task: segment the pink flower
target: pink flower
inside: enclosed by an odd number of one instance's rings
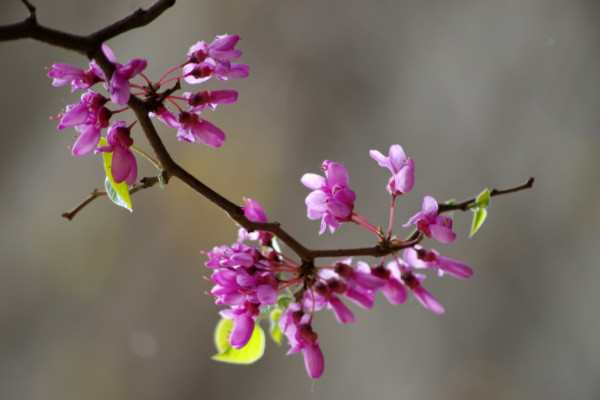
[[[373,159],[377,161],[380,166],[388,168],[391,172],[392,176],[389,181],[387,187],[388,192],[395,196],[407,193],[414,187],[414,163],[412,158],[406,158],[403,150],[400,145],[395,144],[390,147],[389,152],[389,157],[385,157],[378,150],[371,150],[370,154]]]
[[[268,222],[266,215],[263,210],[259,203],[252,199],[244,198],[244,202],[246,203],[246,207],[241,207],[247,219],[251,221],[264,222]],[[240,236],[241,239],[249,238],[253,240],[259,240],[260,246],[269,246],[273,237],[273,233],[260,231],[254,236],[250,234],[242,228],[243,233]]]
[[[131,79],[143,71],[147,65],[147,61],[143,59],[134,59],[132,60],[124,66],[116,62],[114,54],[108,46],[102,44],[102,48],[105,55],[111,62],[115,64],[116,69],[113,74],[110,83],[110,88],[111,100],[118,105],[125,105],[129,101],[130,95],[130,89],[129,80]]]
[[[437,215],[438,207],[437,201],[431,196],[425,196],[422,205],[422,210],[409,219],[407,223],[402,226],[407,227],[416,223],[417,225],[417,229],[427,237],[432,237],[443,243],[451,243],[456,239],[456,235],[452,230],[452,220],[450,217],[443,215]]]
[[[248,76],[249,72],[249,68],[246,64],[231,63],[230,60],[242,56],[242,51],[233,49],[240,39],[238,35],[223,35],[217,36],[211,44],[207,44],[202,41],[197,43],[190,48],[188,52],[188,61],[183,70],[184,80],[190,84],[197,84],[205,81],[213,76],[220,80],[226,81],[230,78],[244,78]]]
[[[406,286],[411,290],[414,295],[424,307],[437,314],[441,314],[445,313],[445,309],[428,291],[423,288],[421,284],[425,278],[425,275],[419,274],[414,274],[409,270],[404,270],[401,275],[401,278],[405,286]],[[395,263],[395,261],[388,264],[389,268],[391,263]]]
[[[331,233],[343,223],[351,219],[356,195],[354,191],[348,188],[349,178],[346,170],[341,164],[327,160],[321,165],[321,169],[325,172],[325,178],[319,175],[310,173],[306,174],[301,178],[301,182],[308,188],[314,190],[307,197],[305,201],[307,208],[307,215],[309,219],[317,219],[322,218],[319,234],[322,234],[328,225]]]
[[[66,112],[60,117],[61,121],[58,126],[59,130],[69,127],[74,127],[80,134],[72,149],[73,156],[82,156],[91,152],[97,145],[101,136],[101,129],[106,128],[109,124],[109,119],[113,113],[103,105],[108,101],[104,96],[89,90],[81,96],[82,102],[67,106]]]
[[[310,315],[302,312],[298,304],[292,303],[289,307],[280,317],[278,323],[281,331],[286,337],[291,347],[287,354],[289,355],[302,351],[304,357],[305,365],[308,374],[311,379],[317,379],[321,377],[324,371],[324,357],[319,345],[317,333],[312,330]]]
[[[461,279],[467,279],[473,274],[473,270],[466,265],[460,262],[440,255],[437,251],[425,249],[418,245],[415,245],[414,248],[406,248],[403,255],[406,261],[412,266],[416,268],[433,268],[437,270],[440,277],[446,273]]]
[[[236,102],[238,97],[238,92],[234,90],[219,90],[217,91],[203,91],[194,93],[186,92],[182,95],[186,101],[187,105],[191,107],[190,111],[195,112],[204,110],[204,108],[208,106],[211,110],[215,111],[217,104],[228,104]]]
[[[259,311],[256,305],[247,302],[241,306],[220,311],[220,315],[225,318],[229,319],[233,321],[233,327],[229,339],[230,345],[235,349],[241,349],[247,344],[251,337],[254,330],[256,320],[259,314]]]
[[[71,83],[71,90],[72,92],[78,89],[86,89],[98,82],[103,81],[103,76],[100,69],[95,62],[91,62],[89,71],[85,71],[79,68],[63,63],[56,63],[51,66],[53,67],[47,67],[50,71],[47,76],[54,79],[52,85],[56,87],[62,86],[68,83]]]
[[[95,153],[102,152],[113,152],[111,170],[114,181],[118,183],[125,181],[129,186],[136,182],[137,175],[137,166],[135,158],[129,147],[134,144],[130,136],[130,130],[124,121],[119,121],[114,123],[108,130],[107,138],[108,146],[104,146],[97,149]]]
[[[196,141],[200,143],[203,143],[209,146],[217,148],[221,146],[222,142],[226,140],[224,132],[214,125],[207,121],[199,117],[196,113],[190,112],[181,112],[178,117],[179,127],[177,135],[178,139],[183,141],[192,142]]]

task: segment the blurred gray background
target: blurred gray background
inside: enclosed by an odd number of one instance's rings
[[[47,119],[80,98],[67,87],[53,88],[44,68],[57,61],[87,67],[84,57],[29,40],[0,44],[0,119],[2,123],[0,237],[0,399],[365,399],[600,399],[599,240],[600,102],[600,5],[597,1],[517,0],[288,1],[182,0],[151,25],[108,42],[122,63],[139,56],[148,59],[147,75],[153,79],[182,61],[190,45],[224,33],[241,35],[242,61],[252,67],[249,79],[210,84],[206,88],[237,88],[240,101],[205,115],[229,136],[222,149],[177,142],[174,131],[161,127],[161,134],[176,160],[210,186],[240,204],[244,196],[259,200],[268,214],[311,248],[335,248],[373,244],[370,234],[350,225],[318,237],[319,222],[306,220],[304,200],[309,191],[298,182],[303,172],[316,172],[320,162],[327,158],[345,164],[358,197],[355,211],[377,224],[386,225],[389,199],[385,187],[389,174],[369,158],[368,151],[400,143],[416,163],[416,188],[397,202],[397,227],[419,209],[423,195],[430,194],[441,200],[470,198],[486,187],[506,188],[536,177],[535,189],[493,199],[488,221],[473,239],[467,239],[471,215],[455,213],[456,243],[450,246],[429,241],[424,244],[471,265],[476,274],[467,281],[430,274],[425,286],[446,306],[446,314],[439,317],[421,307],[415,299],[395,308],[379,296],[372,311],[355,308],[357,323],[340,326],[329,312],[318,313],[315,324],[326,359],[326,374],[314,384],[306,375],[301,355],[285,356],[288,347],[268,343],[265,357],[253,366],[234,366],[210,361],[218,309],[204,292],[210,290],[203,251],[236,240],[236,227],[221,211],[177,181],[135,195],[131,214],[100,198],[69,222],[59,216],[104,182],[100,156],[71,157],[74,130],[56,131],[56,122]],[[39,23],[78,34],[88,34],[153,2],[149,1],[37,0]],[[22,21],[28,13],[18,0],[0,2],[0,24]],[[149,150],[139,130],[134,131],[137,146]],[[140,176],[154,173],[140,158]]]

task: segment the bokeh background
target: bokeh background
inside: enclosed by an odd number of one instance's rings
[[[308,1],[182,0],[151,25],[109,41],[120,62],[139,57],[148,59],[147,75],[154,79],[183,60],[190,45],[222,33],[241,34],[242,61],[252,67],[249,79],[204,85],[209,88],[235,88],[241,93],[237,104],[221,107],[206,117],[229,135],[222,149],[177,142],[173,131],[159,127],[174,159],[210,186],[240,204],[244,196],[259,200],[268,214],[311,248],[335,248],[373,244],[370,234],[350,225],[318,237],[319,222],[306,220],[304,199],[308,192],[298,181],[304,172],[316,172],[324,158],[344,163],[358,196],[356,211],[376,224],[386,225],[389,199],[384,187],[389,174],[368,157],[369,148],[385,151],[398,142],[416,162],[416,188],[397,202],[397,227],[420,208],[422,197],[467,199],[487,187],[507,188],[537,178],[533,190],[493,199],[488,221],[474,239],[467,238],[471,215],[455,213],[456,243],[450,246],[431,242],[426,244],[473,267],[475,275],[467,281],[431,275],[426,286],[446,306],[446,315],[436,316],[413,299],[396,308],[379,296],[373,311],[355,308],[357,323],[342,327],[326,310],[318,315],[315,326],[326,358],[326,373],[314,384],[306,375],[301,355],[286,356],[287,347],[269,343],[264,358],[253,366],[234,366],[210,361],[215,351],[212,339],[218,309],[204,292],[210,289],[202,251],[236,240],[236,227],[221,211],[174,179],[164,190],[156,188],[134,195],[134,213],[115,207],[106,199],[97,200],[70,222],[59,216],[104,183],[100,157],[92,155],[77,159],[70,155],[74,131],[56,131],[56,122],[48,119],[79,98],[66,87],[53,88],[44,68],[58,61],[86,67],[87,61],[79,55],[28,40],[0,44],[1,197],[0,222],[0,399],[351,399],[565,399],[600,399],[599,249],[600,95],[600,4],[591,0],[488,0]],[[88,35],[152,1],[37,0],[39,23],[74,33]],[[22,21],[28,13],[18,0],[0,2],[0,24]],[[138,130],[133,132],[140,148],[149,149]],[[144,164],[141,175],[154,173]]]

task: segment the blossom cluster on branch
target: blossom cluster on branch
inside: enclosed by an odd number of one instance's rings
[[[448,274],[465,280],[474,272],[465,264],[440,255],[436,250],[424,248],[418,244],[425,237],[431,237],[443,243],[452,243],[456,237],[452,229],[452,219],[445,215],[437,215],[438,204],[430,195],[424,198],[423,209],[414,215],[404,226],[416,225],[418,230],[414,239],[400,240],[393,235],[393,212],[397,197],[409,192],[414,187],[414,161],[406,156],[401,145],[391,145],[388,157],[375,150],[371,150],[371,155],[381,166],[389,169],[392,174],[386,187],[391,196],[390,224],[386,232],[353,211],[357,195],[349,186],[349,176],[343,165],[326,159],[321,166],[325,176],[309,173],[301,177],[301,182],[312,191],[306,198],[308,219],[321,219],[320,235],[328,228],[332,233],[344,223],[350,222],[373,233],[380,245],[405,247],[401,256],[396,252],[391,252],[389,261],[385,255],[372,265],[349,258],[341,259],[325,265],[318,265],[312,262],[298,263],[281,252],[274,236],[266,232],[248,232],[240,227],[237,242],[229,246],[220,246],[207,253],[209,260],[205,265],[214,270],[210,280],[215,284],[210,294],[216,298],[216,304],[230,307],[220,312],[223,317],[232,321],[232,329],[227,335],[231,349],[243,349],[255,337],[259,338],[265,335],[253,336],[260,318],[272,319],[271,336],[279,343],[283,333],[291,347],[288,354],[302,351],[308,375],[315,380],[324,372],[324,356],[312,324],[314,313],[322,309],[330,309],[340,324],[355,323],[355,316],[342,300],[344,298],[366,309],[373,308],[376,292],[380,291],[392,305],[404,304],[409,291],[426,308],[437,314],[445,313],[444,307],[422,284],[425,276],[415,270],[434,269],[440,276]],[[261,206],[254,199],[245,199],[246,206],[242,207],[248,219],[264,222],[268,220]],[[257,245],[248,245],[248,241],[255,241]]]
[[[477,197],[458,203],[439,203],[431,196],[424,196],[421,209],[402,226],[417,228],[402,240],[394,234],[394,209],[397,198],[410,192],[414,186],[415,163],[398,144],[391,145],[387,155],[371,149],[370,156],[392,174],[385,185],[391,199],[388,228],[376,225],[355,212],[356,192],[350,188],[349,175],[342,164],[326,159],[321,165],[322,175],[307,172],[299,181],[311,191],[305,199],[308,219],[320,221],[319,235],[328,230],[333,234],[342,224],[351,223],[372,233],[376,244],[370,247],[350,249],[310,250],[275,222],[269,221],[263,208],[254,199],[244,199],[246,205],[241,207],[207,186],[175,162],[160,139],[151,118],[155,118],[176,131],[179,141],[202,143],[218,149],[226,139],[225,132],[201,116],[205,109],[215,110],[218,105],[237,102],[238,92],[230,89],[188,92],[178,96],[182,80],[191,85],[200,84],[213,77],[221,81],[249,76],[249,66],[234,61],[243,55],[237,47],[239,35],[220,35],[209,43],[201,41],[189,47],[186,59],[153,82],[144,73],[148,63],[145,59],[134,59],[122,65],[105,43],[108,39],[149,23],[174,4],[175,0],[159,0],[147,10],[138,10],[131,15],[84,38],[44,27],[37,23],[35,9],[27,0],[22,0],[31,15],[21,23],[0,27],[0,41],[31,38],[85,54],[92,59],[87,70],[61,62],[48,67],[53,86],[71,85],[71,91],[83,90],[81,101],[68,105],[58,117],[58,129],[74,128],[79,134],[71,150],[77,158],[91,153],[102,154],[106,173],[105,193],[115,204],[131,209],[130,195],[138,191],[136,153],[148,160],[161,172],[155,177],[141,179],[144,187],[167,183],[170,177],[176,177],[224,211],[240,226],[236,243],[216,247],[206,254],[209,260],[205,265],[213,272],[208,279],[214,284],[210,293],[217,305],[224,306],[214,335],[218,353],[213,359],[245,365],[259,359],[265,348],[264,332],[259,323],[262,318],[270,321],[269,335],[279,344],[285,335],[290,347],[288,354],[302,352],[309,377],[315,380],[323,375],[325,363],[317,332],[313,328],[313,316],[321,309],[331,310],[339,323],[355,323],[355,316],[343,300],[347,300],[367,309],[373,308],[376,293],[380,292],[393,305],[403,304],[410,293],[427,309],[437,314],[445,313],[444,306],[423,286],[424,270],[432,269],[440,276],[447,274],[464,280],[474,273],[467,265],[443,256],[436,250],[421,246],[426,237],[442,243],[452,243],[456,238],[451,218],[444,213],[454,210],[473,211],[472,236],[485,221],[491,197],[511,193],[532,187],[533,177],[522,185],[504,190],[484,190]],[[150,155],[133,146],[132,129],[138,122],[155,155]],[[69,219],[102,193],[95,189],[88,198],[65,216]],[[114,117],[130,107],[137,119],[129,123]],[[354,255],[375,257],[374,263],[354,259]],[[334,262],[318,263],[318,258],[336,258]],[[91,90],[102,85],[107,95]],[[287,247],[288,255],[283,252],[281,243]],[[133,82],[134,78],[143,80],[142,84]]]

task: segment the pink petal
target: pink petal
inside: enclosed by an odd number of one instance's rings
[[[238,349],[243,348],[247,344],[251,337],[254,330],[255,325],[254,320],[247,315],[248,314],[243,313],[238,315],[234,321],[234,325],[230,335],[230,344],[234,349]]]
[[[456,234],[450,229],[446,227],[434,224],[429,225],[429,229],[431,236],[437,240],[442,243],[452,243],[456,238]]]
[[[317,379],[321,377],[324,371],[324,358],[320,347],[318,343],[304,347],[302,351],[304,356],[305,366],[308,374],[311,379]]]
[[[419,287],[413,290],[413,293],[417,299],[421,302],[422,305],[437,314],[443,314],[445,311],[444,307],[427,291],[423,287],[419,286]]]

